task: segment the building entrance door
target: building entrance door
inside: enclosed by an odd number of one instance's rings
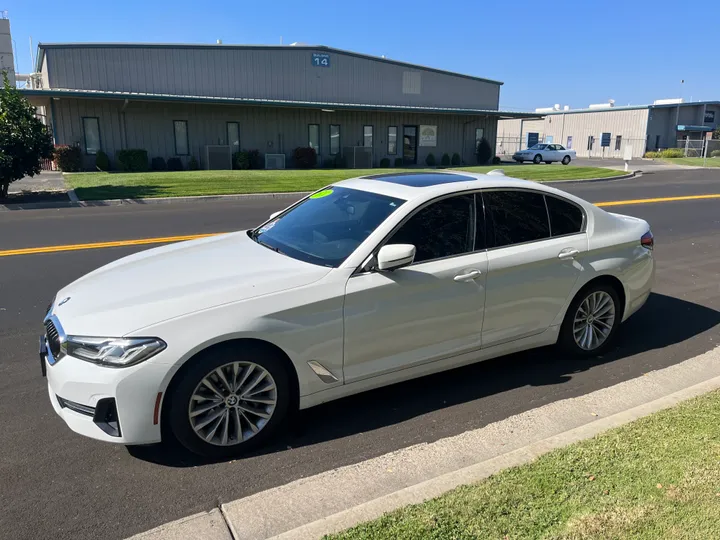
[[[417,144],[418,146],[417,133],[418,127],[405,125],[403,128],[403,163],[406,165],[413,165],[417,163]]]

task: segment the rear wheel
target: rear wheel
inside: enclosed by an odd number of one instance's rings
[[[564,165],[568,165],[571,161],[571,159],[569,155],[565,155],[567,156],[564,156],[561,162]]]
[[[575,298],[569,307],[562,325],[559,340],[560,345],[569,352],[583,356],[592,356],[601,354],[611,345],[620,322],[622,309],[617,292],[612,286],[603,283],[596,285],[592,285],[582,290]]]
[[[534,156],[533,163],[538,164],[540,164],[542,161],[542,155],[538,154]]]
[[[182,374],[182,378],[168,397],[168,417],[172,433],[182,445],[192,452],[209,458],[224,458],[238,455],[263,444],[275,434],[289,412],[291,400],[290,382],[286,368],[282,360],[270,350],[251,345],[223,346],[211,349],[195,358],[192,365]]]

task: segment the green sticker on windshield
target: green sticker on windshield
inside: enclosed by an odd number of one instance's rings
[[[311,199],[317,199],[325,197],[330,195],[334,192],[333,191],[332,189],[325,189],[314,194],[309,197]]]

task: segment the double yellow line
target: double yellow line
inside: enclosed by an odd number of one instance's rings
[[[118,247],[170,243],[214,236],[222,233],[210,233],[206,234],[199,234],[138,239],[79,244],[61,245],[19,249],[0,251],[0,257],[46,253],[50,253]],[[679,201],[685,201],[705,199],[720,199],[720,194],[708,194],[704,195],[683,196],[671,197],[627,200],[617,201],[611,201],[594,203],[599,207],[646,204]]]

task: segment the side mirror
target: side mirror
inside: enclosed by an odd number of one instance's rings
[[[379,251],[377,257],[378,269],[382,271],[388,271],[397,269],[412,264],[416,253],[416,249],[414,245],[408,244],[392,244],[383,246]]]
[[[270,220],[274,219],[282,213],[282,211],[278,211],[273,213],[269,216],[269,218]]]

